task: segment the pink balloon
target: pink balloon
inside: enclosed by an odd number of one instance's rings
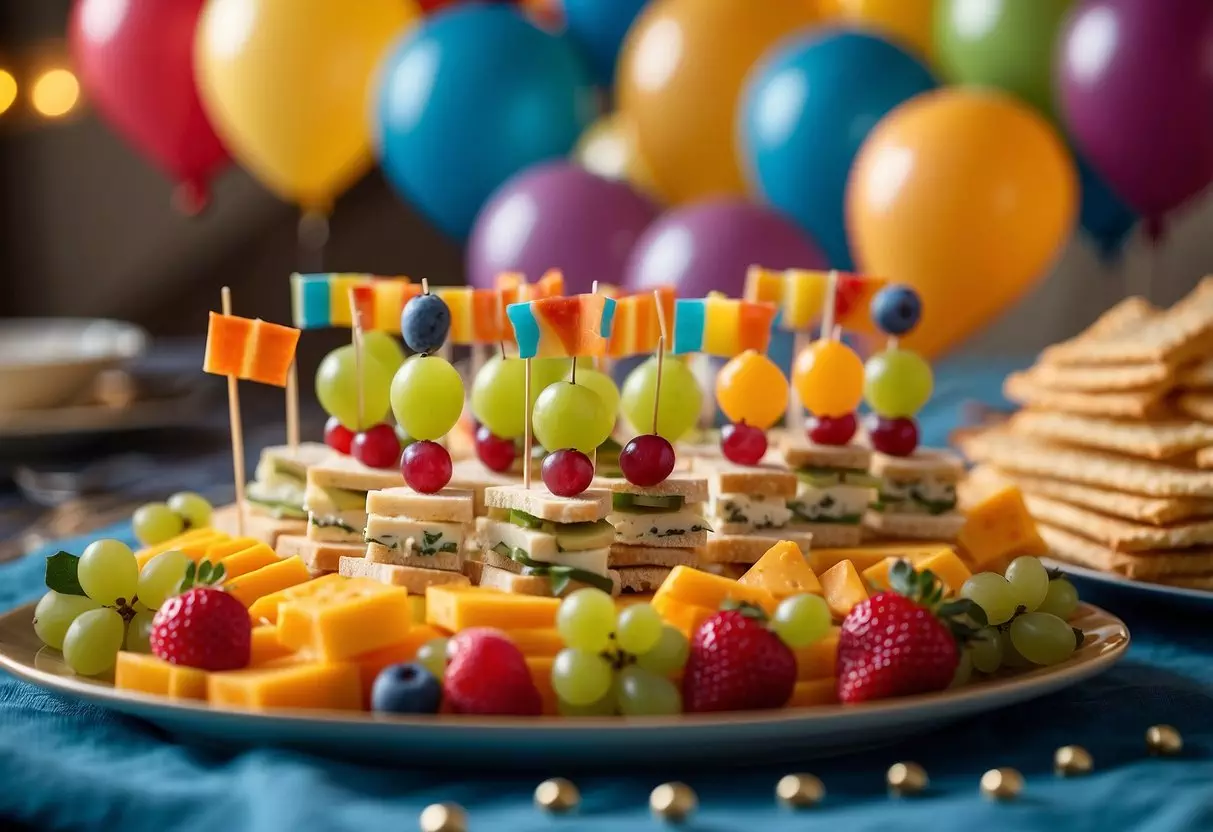
[[[1205,0],[1089,0],[1076,9],[1061,36],[1057,66],[1058,99],[1064,122],[1082,153],[1125,201],[1145,216],[1154,229],[1159,231],[1162,217],[1204,189],[1213,179],[1213,2]]]

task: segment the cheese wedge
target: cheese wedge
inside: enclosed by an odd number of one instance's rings
[[[317,709],[360,710],[363,704],[359,668],[353,663],[291,662],[280,666],[208,674],[207,683],[207,699],[213,706],[242,708],[261,711],[285,709]]]
[[[765,588],[778,600],[802,593],[822,594],[821,584],[799,547],[791,541],[780,541],[770,548],[737,582],[741,585]]]
[[[343,583],[328,585],[308,595],[286,601],[280,606],[278,616],[278,638],[281,645],[296,651],[304,650],[326,661],[337,662],[401,641],[412,625],[412,616],[407,591],[362,578],[352,578]]]
[[[430,586],[426,591],[426,622],[450,633],[477,626],[494,627],[508,631],[519,629],[554,629],[560,599],[523,595],[516,595],[479,587]]]

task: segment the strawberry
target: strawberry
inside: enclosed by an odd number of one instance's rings
[[[960,656],[960,643],[972,637],[978,628],[986,623],[984,611],[969,599],[953,599],[942,603],[942,584],[929,570],[918,573],[905,561],[900,561],[889,571],[892,590],[879,593],[855,606],[843,621],[837,653],[837,693],[841,702],[853,703],[947,689],[954,677]]]
[[[443,698],[455,713],[490,715],[538,716],[542,709],[542,702],[523,655],[516,645],[501,631],[483,627],[463,630],[451,638],[448,644],[449,661],[443,677]]]
[[[696,712],[766,709],[783,707],[792,696],[797,674],[796,660],[792,651],[766,625],[762,610],[744,603],[737,608],[721,610],[710,617],[693,634],[682,684],[684,711]]]
[[[155,615],[150,635],[150,645],[154,656],[171,663],[211,671],[222,671],[244,668],[249,664],[251,645],[251,623],[247,609],[239,600],[213,585],[222,581],[224,569],[204,561],[199,565],[189,564],[182,586],[183,592],[167,600]]]

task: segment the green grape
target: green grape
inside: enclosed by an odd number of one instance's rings
[[[556,656],[552,670],[552,683],[554,691],[560,699],[574,706],[591,704],[605,697],[612,688],[614,672],[611,664],[596,652],[579,649],[566,648]]]
[[[970,680],[973,668],[973,658],[969,649],[961,648],[959,651],[959,657],[957,667],[952,681],[948,687],[954,688],[961,687],[967,684]]]
[[[671,626],[665,625],[662,629],[660,638],[651,650],[638,656],[637,661],[638,666],[653,673],[663,676],[669,676],[681,670],[686,663],[689,653],[689,644],[682,632]]]
[[[1077,590],[1071,582],[1064,578],[1057,578],[1050,581],[1044,601],[1038,606],[1036,611],[1054,615],[1064,620],[1068,620],[1074,613],[1077,608],[1079,599]]]
[[[376,330],[363,333],[363,347],[364,353],[373,357],[394,373],[403,363],[406,357],[404,349],[398,340],[387,332]]]
[[[435,638],[423,644],[418,650],[416,656],[416,661],[421,664],[435,676],[440,682],[443,678],[447,663],[447,654],[448,638]]]
[[[989,625],[998,625],[1010,620],[1016,610],[1016,598],[1008,581],[1002,576],[992,572],[984,572],[971,576],[962,586],[960,595],[977,603],[985,611]]]
[[[139,568],[131,549],[120,541],[104,539],[90,544],[84,551],[78,562],[78,580],[85,593],[96,602],[106,605],[113,605],[120,598],[130,602],[138,590]]]
[[[33,623],[35,632],[46,645],[55,649],[62,649],[65,635],[72,622],[82,613],[96,609],[101,605],[85,596],[63,594],[50,590],[42,597],[35,608]]]
[[[123,649],[131,652],[144,653],[151,653],[150,636],[155,614],[146,610],[135,614],[127,625],[124,645]]]
[[[600,396],[588,387],[566,382],[557,382],[547,387],[535,402],[532,419],[535,438],[546,450],[573,448],[590,455],[609,437],[614,425],[613,415],[607,412]]]
[[[1012,623],[1010,629],[1010,639],[1016,650],[1028,661],[1041,665],[1051,665],[1059,663],[1069,658],[1076,648],[1074,631],[1062,618],[1046,613],[1031,612],[1018,616]]]
[[[476,419],[498,437],[513,439],[523,436],[525,431],[524,397],[525,363],[522,359],[505,359],[495,354],[483,366],[473,382],[471,394],[471,408]],[[539,396],[533,384],[532,389],[532,401]]]
[[[385,364],[364,350],[361,363],[362,397],[361,419],[358,410],[358,382],[357,363],[353,345],[345,345],[329,353],[321,362],[317,370],[315,382],[316,395],[325,412],[336,418],[348,429],[355,431],[370,427],[383,421],[390,408],[389,393],[395,368]]]
[[[864,397],[873,411],[881,417],[890,418],[913,417],[929,399],[933,386],[933,376],[929,363],[915,352],[894,348],[878,353],[869,358],[865,365]]]
[[[694,375],[685,362],[667,356],[663,363],[661,378],[661,393],[656,433],[673,443],[698,424],[703,401],[703,393]],[[621,394],[621,406],[623,414],[631,425],[640,433],[649,433],[652,429],[657,371],[657,359],[653,357],[640,364],[625,380]]]
[[[983,673],[994,673],[1002,665],[1002,643],[997,630],[992,627],[985,627],[980,630],[972,642],[968,651],[970,655],[973,668]]]
[[[616,611],[614,602],[609,594],[594,588],[582,588],[568,595],[562,602],[557,612],[556,627],[565,644],[569,647],[596,653],[606,649],[616,623]]]
[[[202,528],[210,525],[212,514],[212,506],[204,497],[192,492],[180,492],[170,496],[167,506],[184,519],[189,528]]]
[[[391,381],[390,392],[392,410],[398,422],[408,435],[417,440],[437,440],[442,438],[458,423],[464,404],[464,387],[459,373],[450,362],[438,356],[416,355],[405,361]]]
[[[191,559],[180,551],[170,550],[157,555],[146,564],[139,574],[137,592],[138,600],[150,610],[158,610],[168,598],[176,595]]]
[[[550,358],[546,359],[533,359],[532,364],[532,386],[534,395],[557,381],[570,380],[572,363],[570,359],[564,358]],[[581,356],[576,359],[579,377],[582,370],[593,370],[593,360],[587,356]]]
[[[125,636],[125,625],[122,617],[112,608],[99,608],[82,613],[72,622],[64,638],[63,653],[66,663],[77,674],[88,676],[97,676],[109,671],[114,665]]]
[[[1005,576],[1010,585],[1017,604],[1024,607],[1029,612],[1037,609],[1044,600],[1048,592],[1049,578],[1047,570],[1036,557],[1022,556],[1014,559],[1006,569]]]
[[[828,634],[832,621],[832,615],[824,599],[819,596],[808,594],[801,594],[787,598],[778,605],[770,624],[771,628],[780,639],[792,649],[804,647],[819,640]]]
[[[636,666],[630,666],[621,671],[615,683],[616,696],[620,712],[625,716],[670,715],[681,713],[682,704],[680,691],[669,679]]]
[[[145,546],[153,546],[167,541],[181,534],[185,528],[185,522],[182,516],[175,512],[166,503],[148,503],[138,508],[133,515],[132,524],[136,538]]]
[[[565,717],[592,717],[613,716],[617,714],[617,702],[614,689],[610,691],[600,699],[588,705],[573,705],[563,700],[558,698],[557,703],[559,713]]]
[[[664,623],[660,615],[649,603],[630,605],[619,612],[616,628],[616,640],[621,649],[634,655],[643,655],[655,647],[663,635]]]
[[[579,368],[575,382],[580,386],[587,387],[598,394],[603,403],[603,409],[610,417],[612,430],[617,419],[620,407],[620,394],[618,388],[610,377],[602,372],[591,369],[585,370]]]
[[[999,631],[999,635],[1002,660],[1002,666],[1014,669],[1020,669],[1032,667],[1032,663],[1019,653],[1011,639],[1010,632],[1010,628]]]

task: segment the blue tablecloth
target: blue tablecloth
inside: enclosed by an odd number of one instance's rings
[[[1144,604],[1133,595],[1099,596],[1084,586],[1084,595],[1125,617],[1134,638],[1127,659],[1109,673],[1068,691],[958,724],[929,736],[840,758],[764,766],[762,748],[738,749],[739,770],[667,769],[576,777],[583,794],[582,811],[573,818],[547,818],[530,805],[537,776],[486,772],[462,774],[426,770],[425,760],[384,760],[380,766],[360,767],[271,749],[228,754],[180,745],[146,724],[43,692],[0,674],[0,817],[39,829],[206,830],[407,830],[417,828],[417,815],[429,802],[456,801],[468,810],[473,831],[661,829],[648,815],[647,794],[657,783],[681,778],[697,790],[702,806],[687,828],[704,832],[830,828],[849,830],[1098,829],[1179,830],[1213,829],[1213,642],[1208,613]],[[925,425],[931,442],[940,442],[963,397],[997,401],[998,372],[961,367],[944,373]],[[794,770],[815,772],[826,784],[828,799],[815,810],[797,815],[777,807],[772,791],[779,776]],[[35,599],[41,593],[42,552],[0,568],[0,610]],[[894,800],[884,794],[884,770],[898,760],[918,760],[931,775],[931,791],[920,799]],[[1028,781],[1022,799],[995,806],[978,797],[978,781],[983,771],[996,766],[1017,766]],[[1053,749],[1066,744],[1082,744],[1094,754],[1096,773],[1083,779],[1058,780],[1050,771]],[[1181,759],[1155,759],[1145,756],[1143,732],[1154,723],[1174,723],[1187,743]],[[67,541],[62,547],[78,553],[86,541]]]

